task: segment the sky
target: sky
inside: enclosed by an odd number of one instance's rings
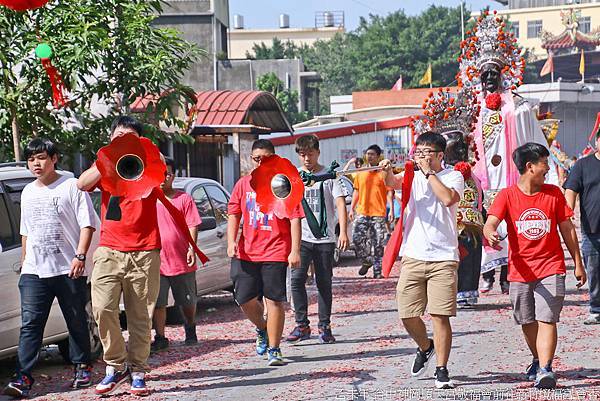
[[[314,27],[314,17],[316,11],[344,11],[346,30],[354,30],[358,25],[360,16],[366,17],[370,14],[386,15],[399,9],[403,9],[408,15],[416,15],[431,5],[447,6],[456,7],[460,5],[460,0],[446,0],[440,1],[422,0],[280,0],[229,0],[230,18],[233,26],[233,14],[241,14],[244,18],[244,27],[248,29],[271,28],[278,28],[279,15],[283,13],[290,15],[290,28],[301,28]],[[494,0],[467,0],[464,7],[468,10],[478,11],[487,6],[493,10],[506,8]]]

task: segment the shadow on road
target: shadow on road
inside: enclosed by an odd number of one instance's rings
[[[297,383],[306,380],[312,380],[325,378],[328,379],[338,379],[347,380],[353,378],[360,378],[362,382],[377,380],[370,374],[376,370],[351,369],[333,372],[325,371],[321,371],[309,373],[299,373],[290,375],[271,377],[264,377],[246,380],[245,379],[227,382],[220,382],[186,386],[178,386],[174,389],[170,388],[161,388],[154,391],[154,393],[166,393],[174,391],[193,392],[219,388],[217,389],[240,387],[241,390],[245,387],[260,386],[287,383]],[[165,379],[170,379],[170,377],[165,377]]]

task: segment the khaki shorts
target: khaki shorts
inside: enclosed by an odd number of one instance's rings
[[[557,323],[563,306],[565,294],[565,274],[557,274],[530,282],[511,282],[509,290],[510,297],[513,308],[513,316],[516,323],[520,325],[528,324],[538,321],[549,323]]]
[[[447,316],[456,316],[457,274],[458,262],[454,261],[429,262],[403,257],[397,289],[397,300],[399,316],[401,319],[422,316],[427,308],[429,314]]]

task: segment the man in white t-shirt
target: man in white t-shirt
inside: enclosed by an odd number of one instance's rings
[[[82,388],[91,386],[91,369],[90,340],[86,307],[88,296],[86,262],[94,231],[98,228],[99,222],[89,195],[76,187],[77,179],[59,175],[54,168],[58,158],[56,146],[50,140],[37,138],[29,143],[25,150],[25,155],[29,169],[37,179],[24,188],[21,198],[22,269],[19,284],[22,323],[20,333],[16,373],[15,378],[4,388],[4,394],[21,398],[27,396],[33,383],[31,372],[37,360],[43,337],[44,330],[53,301],[57,298],[69,331],[70,358],[75,366],[74,378],[70,385],[74,388]]]
[[[447,142],[442,135],[430,131],[417,136],[414,155],[420,171],[415,172],[404,220],[404,234],[400,253],[402,264],[397,289],[397,299],[399,315],[408,333],[418,345],[417,354],[413,362],[411,372],[412,376],[419,376],[425,372],[427,365],[435,350],[437,363],[435,375],[435,386],[440,389],[454,388],[454,384],[449,377],[447,366],[452,340],[452,331],[449,318],[456,315],[457,273],[459,261],[457,224],[456,219],[458,203],[464,191],[464,179],[460,172],[443,168],[442,163]],[[402,179],[393,175],[390,160],[385,160],[380,163],[384,168],[386,185],[396,189],[401,187]],[[433,323],[433,341],[428,337],[425,325],[421,317],[427,308]]]
[[[308,318],[308,299],[306,289],[307,271],[313,262],[318,293],[318,307],[319,319],[318,326],[320,343],[335,343],[335,338],[332,333],[331,326],[333,261],[336,244],[335,225],[335,212],[336,208],[340,229],[338,245],[341,250],[345,250],[348,246],[346,205],[345,200],[345,194],[338,179],[329,179],[324,181],[317,182],[311,186],[305,188],[303,206],[306,217],[302,221],[302,237],[300,253],[301,261],[300,267],[291,270],[291,289],[295,313],[296,326],[288,336],[286,340],[293,343],[309,339],[311,334],[310,322]],[[318,137],[312,135],[305,135],[296,140],[296,149],[301,165],[300,170],[317,175],[326,173],[325,168],[318,162],[320,154]]]

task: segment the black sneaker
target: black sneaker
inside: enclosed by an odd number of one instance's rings
[[[16,398],[24,398],[28,397],[28,396],[33,384],[33,379],[25,375],[15,376],[11,381],[4,389],[3,394],[9,396]]]
[[[151,347],[151,352],[153,353],[168,349],[169,345],[169,341],[167,337],[161,336],[157,334],[156,336],[155,334],[154,342],[152,342]]]
[[[186,325],[188,324],[184,325],[185,333],[185,345],[194,345],[198,343],[197,335],[196,332],[196,328],[195,324],[193,325]]]
[[[453,382],[449,377],[448,369],[444,366],[440,366],[436,367],[436,371],[434,376],[435,378],[435,385],[437,389],[451,389],[455,388],[455,384]]]
[[[362,276],[366,275],[368,271],[372,266],[372,264],[368,262],[363,262],[361,267],[358,272],[358,274]]]
[[[434,343],[431,339],[431,344],[428,350],[422,352],[418,347],[417,350],[416,355],[413,362],[411,371],[411,375],[415,377],[422,375],[425,371],[429,362],[434,351]]]
[[[531,364],[527,367],[525,375],[526,375],[527,380],[531,381],[535,381],[537,376],[537,373],[540,368],[539,361],[538,359],[533,359]]]

